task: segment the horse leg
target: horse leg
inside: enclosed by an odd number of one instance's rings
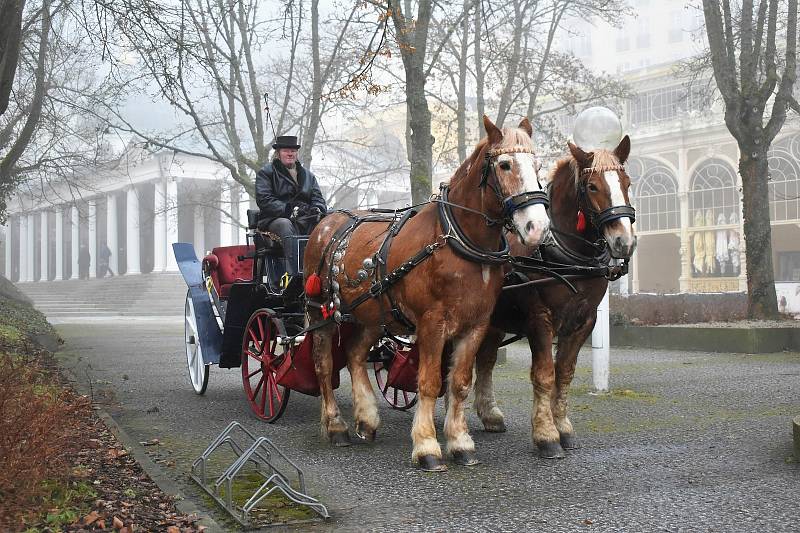
[[[552,354],[552,335],[550,327],[537,327],[532,329],[528,337],[531,350],[533,356],[530,376],[533,387],[533,407],[531,420],[532,428],[532,440],[537,447],[542,458],[550,459],[566,457],[560,443],[560,435],[555,425],[551,408],[551,398],[553,394],[554,382],[554,366]]]
[[[436,431],[434,421],[435,404],[441,388],[441,375],[442,353],[445,341],[441,318],[432,320],[426,315],[419,323],[417,335],[417,343],[419,354],[418,387],[418,403],[414,416],[411,434],[413,443],[412,462],[419,465],[422,470],[434,472],[446,471],[447,467],[443,461],[441,449],[436,437]]]
[[[339,408],[336,402],[331,382],[333,369],[332,338],[334,331],[334,326],[327,326],[313,331],[313,357],[321,395],[321,435],[336,446],[346,446],[350,445],[347,425],[341,416]]]
[[[367,372],[366,361],[369,350],[382,334],[381,328],[371,328],[363,327],[349,342],[347,365],[351,376],[356,436],[370,442],[375,440],[376,432],[380,422],[375,396]]]
[[[578,449],[580,444],[570,420],[567,415],[569,390],[574,374],[579,350],[591,333],[597,317],[591,317],[574,332],[564,335],[559,335],[559,341],[556,358],[555,377],[556,392],[552,401],[552,410],[555,423],[560,435],[561,446],[565,449]]]
[[[447,450],[457,464],[471,466],[479,463],[475,451],[475,446],[473,440],[469,434],[464,408],[464,404],[470,390],[476,353],[486,333],[488,325],[483,325],[473,329],[458,339],[454,344],[450,371],[448,377],[448,393],[449,403],[445,420],[444,431],[447,441]]]
[[[476,373],[474,407],[487,432],[506,432],[503,412],[498,407],[494,394],[493,381],[493,369],[496,363],[498,347],[504,336],[503,332],[495,328],[490,327],[477,352],[475,361]]]

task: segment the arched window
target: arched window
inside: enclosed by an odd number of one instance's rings
[[[628,164],[628,172],[634,182],[632,201],[637,210],[636,221],[636,231],[652,231],[680,229],[680,206],[677,193],[678,187],[674,173],[665,165],[655,160],[647,158],[632,159]]]
[[[739,196],[736,186],[736,172],[728,163],[720,159],[709,159],[701,164],[695,171],[692,178],[689,196],[690,226],[706,226],[738,223],[740,210],[739,203]]]
[[[776,221],[797,220],[800,216],[800,168],[797,163],[800,156],[800,135],[794,135],[773,145],[769,153],[769,168],[770,180],[768,185],[770,202],[770,219]]]

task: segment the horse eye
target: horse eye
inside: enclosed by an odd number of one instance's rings
[[[591,192],[597,192],[598,190],[596,186],[592,183],[590,183],[587,185],[587,189]]]
[[[511,164],[507,161],[503,161],[499,163],[499,167],[503,170],[506,171],[510,171],[511,169]]]

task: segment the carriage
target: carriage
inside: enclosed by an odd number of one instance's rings
[[[312,357],[313,337],[307,329],[303,280],[303,252],[309,236],[290,237],[281,242],[277,236],[257,229],[259,210],[248,210],[247,244],[218,247],[199,260],[192,245],[188,243],[173,243],[173,249],[181,273],[188,287],[185,303],[185,347],[189,377],[193,390],[200,395],[206,393],[212,364],[224,368],[240,368],[247,402],[256,417],[271,423],[277,421],[285,411],[291,391],[314,396],[320,393]],[[381,394],[391,407],[400,410],[410,409],[416,403],[418,354],[412,339],[386,335],[372,348],[368,359]],[[339,387],[339,371],[346,365],[345,352],[350,328],[344,321],[338,329],[338,337],[333,344],[334,371],[331,386]]]
[[[595,323],[594,290],[602,297],[608,282],[624,274],[636,241],[632,228],[635,212],[626,194],[631,182],[623,167],[631,146],[627,135],[614,146],[584,142],[599,149],[588,153],[570,142],[570,156],[559,161],[547,191],[538,176],[530,122],[524,118],[518,127],[500,129],[484,116],[486,135],[452,177],[428,202],[398,211],[339,212],[326,217],[309,236],[288,237],[282,242],[257,228],[258,211],[249,211],[246,245],[216,248],[199,262],[190,244],[174,243],[177,261],[187,283],[185,345],[191,383],[198,394],[205,393],[211,363],[224,368],[240,367],[247,401],[257,417],[272,423],[282,415],[292,391],[320,397],[322,432],[336,446],[349,443],[348,429],[331,391],[339,386],[339,371],[348,365],[353,385],[353,407],[356,435],[372,442],[380,421],[364,364],[372,363],[381,394],[396,409],[409,409],[420,398],[412,429],[412,462],[427,471],[446,471],[433,416],[437,396],[448,394],[444,433],[447,438],[447,452],[458,465],[471,466],[479,463],[466,421],[464,405],[477,367],[476,407],[487,431],[503,431],[502,414],[495,403],[490,376],[497,347],[483,342],[490,327],[496,328],[498,344],[505,333],[523,334],[534,344],[554,332],[536,327],[537,296],[530,292],[533,286],[561,281],[568,291],[546,305],[569,317],[569,331],[559,327],[559,339],[578,348]],[[537,392],[539,374],[558,384],[555,403],[538,397],[533,406],[549,425],[536,423],[532,439],[545,457],[563,457],[563,448],[576,448],[575,436],[566,414],[566,398],[578,350],[559,350],[555,367],[547,347],[532,354],[533,368],[549,359],[549,368],[531,375]],[[501,291],[528,287],[512,320],[494,322]],[[581,292],[567,278],[595,279],[594,289]],[[392,325],[417,336],[405,338],[390,334]],[[505,230],[520,240],[513,253]],[[303,258],[309,262],[304,282]],[[515,276],[523,282],[508,284]]]

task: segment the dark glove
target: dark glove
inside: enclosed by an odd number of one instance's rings
[[[284,211],[284,217],[286,218],[290,218],[292,217],[295,205],[290,202],[287,202]]]

